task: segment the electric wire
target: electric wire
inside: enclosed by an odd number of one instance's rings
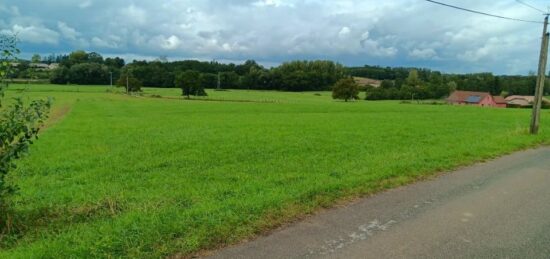
[[[521,0],[516,0],[517,3],[518,1],[518,3],[526,6],[530,8],[540,12],[544,14],[548,13],[543,10],[536,7],[525,2]]]
[[[436,4],[456,9],[472,13],[488,16],[496,18],[504,19],[514,21],[524,22],[531,23],[544,24],[544,22],[534,21],[508,17],[497,15],[492,14],[479,11],[477,11],[465,8],[452,5],[432,0],[425,0],[427,1]]]

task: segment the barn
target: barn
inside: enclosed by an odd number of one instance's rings
[[[490,93],[486,92],[462,91],[454,91],[447,99],[448,104],[463,105],[473,105],[485,107],[494,107],[505,108],[506,104],[505,100],[500,97],[493,97]]]

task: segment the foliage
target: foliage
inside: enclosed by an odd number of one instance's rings
[[[51,71],[50,79],[51,83],[58,84],[72,84],[87,85],[96,84],[109,85],[111,73],[113,73],[113,78],[119,78],[121,75],[121,70],[124,65],[124,60],[118,57],[104,59],[99,53],[93,52],[89,53],[81,50],[70,53],[69,55],[56,57],[50,56],[47,60],[59,62],[59,67]]]
[[[0,228],[2,234],[9,230],[9,223],[7,217],[7,209],[9,198],[15,191],[15,187],[7,182],[6,178],[11,171],[15,168],[14,162],[27,152],[29,146],[37,136],[41,125],[47,117],[47,114],[51,105],[49,100],[34,100],[28,105],[24,104],[22,98],[16,98],[7,105],[3,102],[5,91],[8,86],[6,82],[0,85],[0,109],[2,112],[0,115]],[[15,60],[19,51],[17,48],[17,37],[4,34],[0,34],[0,50],[2,53],[0,56],[0,82],[3,82],[9,73],[11,68],[11,63]]]
[[[292,62],[284,63],[280,66],[273,69],[272,72],[275,76],[272,80],[272,85],[273,89],[292,91],[309,91],[328,90],[340,79],[344,77],[345,73],[342,65],[329,61],[294,61]]]
[[[143,85],[143,83],[133,75],[136,73],[128,68],[124,68],[126,69],[123,69],[119,78],[116,82],[116,86],[119,87],[123,87],[127,90],[126,91],[130,93],[135,92],[140,92]]]
[[[374,79],[383,80],[383,89],[370,88],[368,92],[368,99],[372,100],[387,99],[410,99],[413,95],[417,99],[426,99],[441,98],[446,96],[451,92],[455,90],[460,90],[490,92],[493,95],[498,95],[504,91],[511,95],[533,95],[536,82],[536,77],[533,73],[527,76],[496,76],[491,73],[453,74],[443,74],[437,71],[432,71],[428,69],[412,68],[403,68],[399,67],[395,68],[372,66],[366,66],[362,67],[356,67],[346,68],[346,72],[353,76],[357,76],[366,77]],[[545,95],[550,94],[550,83],[545,83]],[[394,82],[394,89],[390,90],[389,83],[384,83],[384,81],[390,81]]]
[[[79,63],[70,67],[68,75],[70,83],[85,85],[90,85],[99,84],[110,81],[110,76],[109,71],[107,66],[96,63]],[[53,77],[51,81],[54,81]]]
[[[368,194],[427,177],[434,174],[549,141],[550,131],[546,130],[534,138],[527,133],[530,110],[514,109],[483,109],[442,105],[400,104],[394,101],[344,103],[332,101],[330,92],[310,93],[297,93],[274,91],[208,91],[209,97],[219,100],[244,100],[248,102],[179,102],[167,99],[132,98],[104,93],[107,87],[81,87],[79,94],[71,86],[31,85],[25,93],[34,99],[43,96],[46,91],[56,99],[56,103],[73,107],[69,116],[51,127],[32,147],[32,154],[18,163],[18,170],[25,174],[13,174],[21,190],[15,209],[21,213],[17,219],[21,232],[1,240],[0,258],[161,258],[176,255],[191,257],[197,251],[231,244],[312,212],[321,207],[329,207],[339,200]],[[180,89],[143,88],[144,93],[153,93],[163,96],[180,96]],[[550,127],[550,120],[542,120],[542,128]],[[550,111],[543,111],[543,116],[550,116]],[[272,103],[261,103],[267,99]]]
[[[210,73],[204,73],[200,75],[201,86],[202,84],[203,88],[208,88],[212,89],[217,87],[218,80],[218,76],[216,74]]]
[[[179,86],[182,90],[182,96],[185,96],[190,99],[190,95],[199,96],[205,96],[207,95],[204,89],[203,85],[203,81],[201,78],[201,74],[197,71],[193,70],[189,70],[176,75],[175,85]]]
[[[217,84],[212,84],[211,75],[215,75],[220,74],[220,88],[227,89],[251,89],[274,90],[299,91],[329,90],[332,85],[338,80],[344,76],[345,72],[343,66],[330,61],[294,61],[285,63],[280,66],[270,69],[266,69],[252,60],[248,60],[242,64],[237,65],[233,64],[223,64],[216,62],[202,62],[190,60],[185,61],[167,62],[153,61],[149,62],[145,61],[135,61],[128,65],[136,72],[135,76],[143,82],[144,86],[159,87],[180,87],[175,84],[176,75],[182,72],[190,70],[196,71],[201,74],[207,74],[210,81],[202,83],[204,88],[217,88]]]
[[[3,33],[0,33],[0,52],[1,50],[0,57],[0,97],[3,97],[3,93],[4,89],[7,85],[1,85],[6,79],[10,77],[10,73],[12,72],[12,62],[17,60],[17,55],[21,52],[17,47],[17,39],[15,36],[7,35]],[[0,100],[0,107],[1,105],[1,98]]]
[[[31,62],[34,63],[40,63],[42,59],[40,55],[38,54],[34,54],[31,59]]]
[[[341,79],[333,86],[332,93],[332,98],[335,99],[342,99],[346,101],[351,100],[355,100],[359,99],[359,86],[355,81],[353,78],[349,77],[350,78],[345,78]]]

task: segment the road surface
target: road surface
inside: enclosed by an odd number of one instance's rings
[[[430,180],[387,191],[371,197],[362,199],[346,206],[322,212],[305,220],[280,229],[265,237],[214,252],[210,256],[214,258],[420,258],[550,258],[550,146],[513,154],[489,162],[461,169]]]

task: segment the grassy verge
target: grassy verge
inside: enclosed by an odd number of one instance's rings
[[[234,102],[212,101],[206,102],[156,98],[135,98],[107,92],[105,87],[79,87],[78,91],[72,86],[30,86],[19,93],[30,97],[53,96],[56,100],[56,110],[69,106],[70,111],[45,131],[10,180],[17,183],[21,189],[16,201],[16,228],[11,234],[2,236],[0,257],[17,258],[51,257],[156,257],[177,254],[188,255],[200,250],[235,242],[344,198],[370,193],[413,181],[432,174],[550,141],[549,111],[543,111],[542,133],[535,137],[528,135],[529,111],[520,109],[489,109],[440,105],[414,105],[395,102],[337,102],[330,99],[329,94],[246,91],[209,92],[211,98],[233,100],[273,100],[277,102]],[[146,93],[177,97],[177,90],[146,89]],[[15,95],[17,86],[7,93]]]

